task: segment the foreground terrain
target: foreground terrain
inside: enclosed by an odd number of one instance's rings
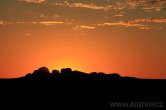
[[[161,110],[165,108],[166,97],[166,93],[165,89],[166,80],[152,79],[141,79],[130,77],[122,77],[116,73],[111,74],[99,73],[94,72],[89,74],[77,71],[73,71],[69,68],[63,69],[61,71],[53,70],[51,74],[46,67],[42,67],[32,73],[28,74],[23,77],[11,79],[1,79],[0,82],[1,92],[0,90],[1,101],[2,103],[0,105],[5,107],[7,109],[8,107],[25,109],[23,108],[34,109],[45,109],[49,110],[62,109],[78,109],[76,110],[83,109],[98,109],[102,110],[107,109],[111,110],[114,109],[134,109],[136,106],[138,110],[144,108],[142,107],[157,109]],[[112,106],[112,103],[116,102],[129,103],[133,103],[136,104],[131,106],[129,105],[123,105],[119,107]],[[151,105],[145,105],[145,103],[151,103]],[[139,104],[142,103],[142,105]]]

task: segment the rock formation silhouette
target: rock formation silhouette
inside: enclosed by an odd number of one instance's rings
[[[110,107],[110,102],[144,102],[142,101],[149,102],[164,102],[166,98],[165,92],[166,94],[165,88],[166,80],[158,80],[142,79],[131,77],[123,77],[116,73],[108,74],[101,72],[84,73],[84,72],[74,70],[74,71],[70,68],[64,68],[59,71],[54,69],[51,73],[47,67],[42,67],[29,74],[25,76],[19,78],[9,79],[0,79],[0,84],[1,106],[5,105],[5,108],[10,106],[13,107],[17,105],[21,107],[24,106],[24,108],[33,109],[63,110],[67,109],[76,110],[82,109],[89,110],[106,110],[115,109]],[[124,110],[124,107],[121,108]],[[17,102],[15,103],[12,102]]]
[[[50,73],[48,68],[46,67],[42,67],[37,70],[36,70],[32,73],[27,74],[24,78],[23,76],[22,79],[33,80],[45,80],[58,81],[62,80],[69,81],[76,81],[91,80],[89,81],[93,80],[97,80],[95,81],[102,80],[108,81],[111,80],[116,80],[125,79],[125,78],[121,76],[117,73],[108,74],[101,72],[84,73],[84,72],[74,70],[74,71],[70,68],[65,68],[61,69],[60,73],[58,70],[53,70],[52,73]]]

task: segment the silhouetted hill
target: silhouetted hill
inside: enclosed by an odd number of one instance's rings
[[[119,109],[126,110],[131,109],[128,107],[111,107],[111,102],[124,102],[122,103],[130,102],[134,103],[135,102],[144,102],[142,103],[151,102],[155,102],[149,107],[145,107],[144,109],[151,109],[160,110],[165,109],[166,105],[165,106],[166,100],[166,89],[165,91],[166,80],[148,79],[142,79],[131,77],[123,77],[116,73],[108,74],[100,72],[99,73],[95,72],[90,73],[86,73],[78,71],[74,71],[69,68],[65,68],[60,71],[54,69],[51,73],[46,67],[42,67],[29,74],[25,76],[19,78],[9,79],[0,79],[0,93],[1,101],[0,106],[5,106],[6,108],[11,107],[19,108],[23,109],[40,109],[55,110],[72,109],[78,110],[82,109],[87,110],[110,110]],[[137,110],[144,108],[137,105]],[[22,108],[18,105],[24,106]],[[158,104],[158,105],[153,104]]]
[[[121,76],[117,73],[108,74],[100,72],[99,73],[95,72],[90,73],[86,73],[79,71],[72,71],[72,69],[70,68],[64,68],[60,70],[62,71],[54,70],[51,72],[48,71],[50,70],[46,67],[42,67],[36,70],[32,73],[30,73],[25,76],[18,78],[14,78],[9,80],[29,80],[44,81],[44,80],[51,81],[61,81],[59,80],[66,81],[100,81],[100,80],[105,81],[118,80],[131,79],[135,79],[135,80],[139,78],[129,77],[123,77]]]

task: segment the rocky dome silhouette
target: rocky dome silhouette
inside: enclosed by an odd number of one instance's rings
[[[96,72],[86,73],[79,71],[74,70],[74,71],[70,68],[64,68],[59,71],[60,70],[53,70],[51,73],[47,67],[42,67],[36,70],[32,73],[27,74],[24,78],[23,76],[24,79],[33,80],[50,80],[54,81],[55,79],[55,81],[64,80],[70,80],[68,81],[77,80],[104,80],[108,81],[109,80],[114,80],[125,79],[123,78],[128,79],[126,78],[131,79],[133,78],[129,77],[123,77],[118,74],[118,73],[107,74],[102,72]]]

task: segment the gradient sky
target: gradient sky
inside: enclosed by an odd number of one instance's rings
[[[86,72],[91,72],[93,71],[111,73],[117,72],[124,76],[132,76],[142,78],[166,78],[166,0],[0,0],[0,78],[7,78],[23,76],[28,73],[42,66],[47,66],[50,70],[55,69],[60,69],[63,67],[70,67],[74,69]]]

